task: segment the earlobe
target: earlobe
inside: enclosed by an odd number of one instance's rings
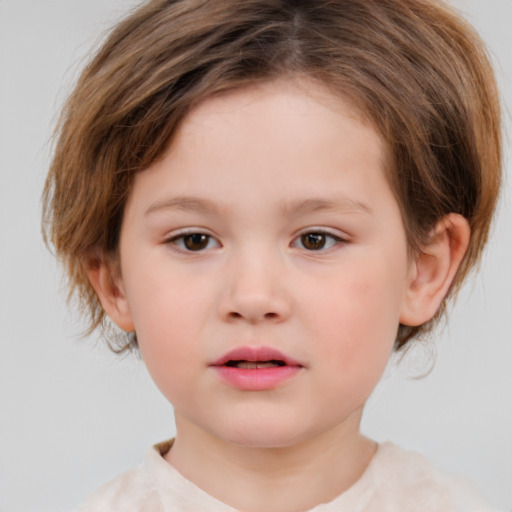
[[[400,318],[400,323],[410,326],[418,326],[432,319],[436,313],[442,301],[449,291],[453,280],[467,250],[470,234],[469,224],[465,218],[458,214],[449,214],[441,219],[433,230],[429,241],[416,256],[411,265],[411,272],[403,308]]]
[[[88,259],[84,264],[87,275],[100,301],[105,312],[116,325],[126,332],[132,332],[135,330],[120,274],[115,264],[107,256],[102,256]]]

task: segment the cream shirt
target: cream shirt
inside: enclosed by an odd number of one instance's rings
[[[465,481],[441,474],[420,454],[403,450],[390,443],[382,443],[378,448],[372,460],[360,479],[350,488],[332,501],[315,507],[307,512],[487,512],[491,510]],[[235,509],[217,500],[186,479],[161,457],[172,447],[172,440],[157,445],[150,449],[143,464],[127,472],[101,488],[74,512],[235,512]]]

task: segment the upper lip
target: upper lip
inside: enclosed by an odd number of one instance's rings
[[[276,361],[282,361],[285,365],[294,366],[303,366],[301,363],[284,354],[278,350],[271,347],[263,346],[253,347],[245,346],[236,348],[228,352],[212,363],[211,366],[222,366],[231,361],[244,361],[253,362]]]

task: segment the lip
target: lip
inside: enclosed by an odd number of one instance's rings
[[[210,365],[224,382],[233,387],[241,390],[250,391],[261,391],[274,389],[297,374],[305,367],[294,359],[271,347],[239,347],[225,354]],[[231,361],[258,362],[279,361],[281,366],[256,368],[241,368],[226,365]]]

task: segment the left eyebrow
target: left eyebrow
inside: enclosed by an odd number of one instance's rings
[[[369,205],[361,201],[352,200],[348,198],[343,197],[336,200],[328,200],[321,198],[315,198],[284,204],[282,208],[284,216],[294,217],[306,214],[328,211],[337,211],[358,213],[362,213],[368,215],[373,215],[373,210]]]
[[[219,209],[214,202],[204,199],[185,196],[178,196],[153,203],[145,212],[145,216],[157,211],[164,210],[176,210],[188,212],[192,212],[202,214],[218,214]]]

